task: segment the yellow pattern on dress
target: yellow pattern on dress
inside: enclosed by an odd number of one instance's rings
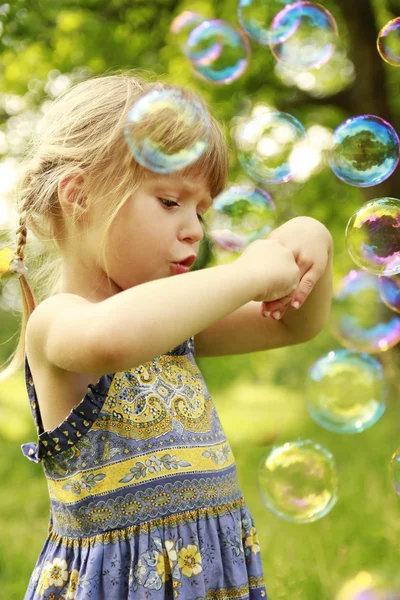
[[[143,365],[120,373],[116,373],[109,388],[106,401],[103,406],[101,416],[92,426],[92,430],[107,430],[126,438],[144,440],[161,436],[178,427],[190,432],[206,432],[210,430],[213,404],[209,396],[202,376],[198,366],[193,364],[187,356],[177,356],[163,355],[158,358]],[[130,374],[135,383],[128,383]]]
[[[49,497],[66,505],[91,496],[113,492],[133,485],[160,479],[164,476],[171,476],[171,472],[188,473],[215,472],[224,471],[235,463],[234,455],[226,441],[212,447],[212,449],[202,446],[198,447],[174,448],[168,451],[165,449],[124,460],[120,462],[102,466],[97,469],[89,469],[72,476],[55,480],[48,478]],[[177,465],[173,470],[167,468],[173,458],[173,463]],[[222,458],[216,462],[214,455],[218,455]],[[151,461],[150,467],[146,465],[146,459]]]

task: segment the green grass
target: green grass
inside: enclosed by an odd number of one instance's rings
[[[205,377],[236,459],[242,491],[255,519],[259,534],[266,584],[270,600],[332,600],[344,581],[353,577],[361,570],[380,570],[397,575],[400,558],[400,500],[390,482],[388,467],[391,455],[400,445],[400,419],[398,398],[391,398],[385,414],[375,426],[357,435],[340,435],[325,430],[312,422],[304,406],[304,368],[297,363],[296,371],[288,369],[288,355],[294,364],[306,354],[309,362],[322,353],[318,343],[309,345],[305,354],[304,345],[272,352],[220,359],[206,359],[198,363]],[[42,467],[25,459],[20,449],[21,443],[36,440],[22,377],[5,392],[3,387],[0,394],[0,472],[2,484],[0,499],[0,567],[1,597],[10,600],[22,600],[31,574],[47,534],[50,507],[46,482]],[[293,524],[275,516],[264,506],[257,489],[256,472],[260,460],[270,443],[278,443],[297,438],[309,438],[324,446],[334,454],[340,480],[339,500],[330,513],[320,520],[310,524]],[[11,415],[20,422],[18,427],[7,427],[6,416]]]

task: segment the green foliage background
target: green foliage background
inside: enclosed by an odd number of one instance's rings
[[[376,426],[356,436],[329,433],[313,423],[306,412],[304,387],[308,368],[322,354],[340,346],[327,327],[315,340],[298,346],[253,354],[198,360],[236,456],[243,491],[259,529],[266,582],[270,600],[331,600],[343,582],[361,570],[378,569],[397,575],[399,560],[399,500],[389,482],[388,462],[399,444],[399,356],[398,347],[380,356],[385,366],[390,395],[387,411]],[[399,0],[327,0],[323,3],[333,14],[339,26],[341,55],[332,70],[327,65],[314,75],[319,82],[325,80],[325,92],[315,94],[281,82],[271,52],[251,40],[252,56],[248,70],[241,79],[229,86],[214,86],[195,77],[168,29],[173,18],[185,9],[195,10],[207,17],[218,17],[237,24],[237,0],[222,0],[213,3],[202,0],[81,0],[77,1],[19,0],[0,6],[0,131],[8,141],[2,156],[20,158],[23,149],[13,142],[21,114],[6,108],[5,98],[18,95],[26,101],[25,111],[36,111],[49,96],[50,85],[64,74],[75,80],[114,69],[135,67],[157,73],[162,79],[186,85],[200,92],[226,129],[231,150],[230,181],[243,180],[230,134],[232,119],[260,101],[295,115],[306,127],[316,124],[333,129],[349,116],[371,112],[385,118],[400,130],[400,70],[383,63],[375,48],[377,33],[388,20],[400,14]],[[22,372],[0,386],[0,469],[2,492],[0,496],[0,595],[8,600],[21,600],[47,533],[49,502],[46,481],[41,467],[24,459],[19,445],[36,438]],[[308,437],[328,448],[335,455],[341,484],[338,503],[327,517],[310,525],[296,525],[278,519],[262,505],[256,485],[256,468],[269,443]],[[335,284],[354,266],[345,248],[344,231],[350,215],[367,199],[386,196],[399,197],[400,168],[384,184],[363,190],[343,184],[325,165],[303,183],[292,182],[279,186],[267,186],[278,207],[280,223],[297,215],[310,215],[322,221],[331,231],[335,242],[334,274]],[[12,353],[19,324],[18,310],[11,310],[5,299],[7,287],[0,288],[1,363]],[[343,63],[347,59],[353,66],[353,77],[346,82],[343,78]],[[213,263],[205,242],[202,268]]]

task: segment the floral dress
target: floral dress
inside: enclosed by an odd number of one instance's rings
[[[160,600],[165,598],[187,600],[224,599],[267,599],[256,527],[240,490],[234,458],[205,382],[194,358],[194,336],[171,351],[135,368],[109,375],[103,375],[95,385],[89,384],[86,395],[61,424],[52,431],[44,431],[31,372],[25,354],[25,375],[31,409],[37,429],[38,443],[26,443],[21,446],[24,455],[32,461],[42,463],[47,481],[50,500],[50,517],[47,536],[29,581],[24,600]]]

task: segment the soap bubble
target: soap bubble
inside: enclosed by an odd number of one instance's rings
[[[175,18],[172,22],[170,26],[170,31],[175,35],[182,50],[185,52],[187,40],[190,33],[193,29],[202,23],[206,18],[196,12],[189,10],[185,10]]]
[[[389,466],[389,470],[390,474],[391,482],[397,494],[400,495],[400,447],[392,456]]]
[[[262,499],[267,508],[277,516],[295,523],[309,523],[322,518],[336,505],[338,490],[338,477],[334,459],[331,453],[318,444],[310,440],[298,440],[293,442],[287,442],[280,446],[271,447],[261,461],[258,470],[258,484]]]
[[[379,117],[367,114],[350,118],[340,125],[333,134],[329,160],[330,166],[337,177],[348,184],[361,187],[367,187],[376,185],[387,179],[395,170],[399,161],[399,138],[393,127],[387,122]]]
[[[345,235],[348,252],[358,266],[374,274],[389,276],[400,273],[400,200],[392,198],[382,198],[372,200],[365,204],[352,215],[347,225]]]
[[[251,51],[249,42],[241,30],[222,20],[206,20],[192,30],[189,35],[186,47],[186,53],[196,73],[205,80],[215,84],[230,84],[235,81],[244,73],[247,68]]]
[[[273,30],[271,27],[274,16],[285,6],[289,4],[293,4],[296,0],[239,0],[238,16],[241,26],[246,32],[250,36],[262,45],[270,45],[282,42],[292,35],[297,28],[299,20],[293,19],[282,27]]]
[[[365,571],[361,571],[353,578],[345,583],[341,588],[339,592],[335,597],[335,600],[400,600],[400,582],[398,576],[393,577],[385,573],[377,572],[372,573]]]
[[[393,66],[400,66],[400,17],[397,17],[386,24],[381,30],[378,35],[377,42],[377,48],[380,55],[386,62]]]
[[[304,1],[288,5],[275,16],[272,25],[272,31],[286,31],[292,28],[292,32],[288,38],[282,42],[270,46],[275,58],[295,70],[309,70],[318,68],[327,63],[333,55],[338,34],[337,24],[331,13],[320,4]]]
[[[400,313],[400,276],[397,275],[392,277],[387,277],[383,276],[379,277],[379,287],[380,295],[382,300],[391,310],[395,312]]]
[[[174,89],[154,90],[139,99],[130,110],[124,130],[125,137],[130,151],[136,161],[146,168],[159,173],[171,173],[187,166],[198,159],[208,147],[208,141],[211,129],[210,120],[206,111],[197,99],[187,100],[183,91]]]
[[[380,298],[378,277],[365,271],[352,270],[346,277],[341,280],[333,298],[330,324],[332,335],[346,348],[371,354],[386,351],[396,345],[400,340],[400,318],[385,305]]]
[[[231,185],[215,198],[212,207],[207,211],[206,220],[210,235],[222,250],[233,251],[241,251],[254,240],[264,238],[275,226],[276,219],[275,212],[275,206],[270,195],[263,189],[254,185],[246,184]]]
[[[297,119],[288,113],[278,112],[263,112],[258,114],[253,118],[237,126],[234,135],[238,151],[238,158],[243,168],[249,176],[261,183],[281,183],[289,181],[296,173],[295,163],[290,159],[296,143],[307,141],[305,129]]]
[[[386,390],[383,369],[380,363],[374,358],[365,353],[358,353],[345,349],[341,349],[336,351],[332,351],[318,359],[310,369],[307,387],[307,410],[315,422],[327,429],[339,433],[358,433],[372,426],[378,421],[385,411]]]

